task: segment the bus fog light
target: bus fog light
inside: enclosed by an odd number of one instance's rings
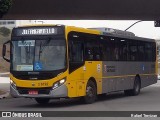
[[[63,80],[60,80],[53,84],[53,85],[52,89],[56,89],[57,88],[60,86],[65,83],[66,79],[61,79]]]

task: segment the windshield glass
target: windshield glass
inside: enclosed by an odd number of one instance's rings
[[[55,40],[50,39],[46,40],[26,40],[12,41],[13,59],[12,64],[14,65],[12,66],[14,71],[48,71],[64,69],[66,64],[65,59],[66,53],[65,40]]]

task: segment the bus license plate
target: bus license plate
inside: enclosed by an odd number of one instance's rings
[[[31,95],[37,95],[38,93],[39,92],[35,90],[32,90],[28,91],[28,94]]]

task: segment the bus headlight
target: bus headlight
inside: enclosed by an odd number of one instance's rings
[[[66,78],[62,79],[54,83],[52,89],[56,89],[57,88],[65,83],[66,79],[64,79]]]
[[[15,89],[17,89],[16,85],[14,81],[10,80],[10,82],[11,86]]]

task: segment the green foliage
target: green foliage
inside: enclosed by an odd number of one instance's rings
[[[0,34],[5,37],[9,36],[11,32],[11,30],[5,27],[1,27],[0,30]]]
[[[8,11],[12,4],[12,0],[0,0],[0,17],[1,17],[8,12]]]

